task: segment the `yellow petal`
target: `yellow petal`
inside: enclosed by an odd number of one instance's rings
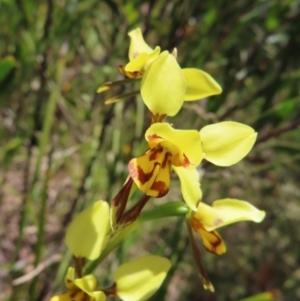
[[[202,99],[214,95],[221,94],[222,90],[218,83],[207,73],[201,70],[192,68],[183,68],[182,71],[186,80],[187,85],[186,92],[184,99],[186,101],[192,101]]]
[[[91,300],[89,301],[105,301],[106,299],[106,295],[101,291],[95,291],[97,292],[92,292],[94,293],[90,294]]]
[[[161,197],[165,195],[169,190],[170,184],[170,171],[171,166],[169,160],[170,154],[168,154],[167,150],[160,147],[155,148],[147,152],[143,155],[137,158],[132,159],[129,163],[128,166],[129,173],[131,177],[140,190],[144,192],[146,195],[154,197]]]
[[[223,200],[218,200],[213,203],[212,207],[202,202],[199,204],[197,213],[194,215],[200,222],[207,231],[211,231],[218,228],[225,226],[229,224],[241,221],[252,221],[258,223],[262,221],[265,216],[265,212],[258,209],[249,203],[248,202],[235,199],[221,199]]]
[[[106,298],[105,294],[101,291],[95,291],[97,283],[97,280],[95,276],[90,274],[91,275],[87,275],[82,278],[79,278],[74,281],[74,283],[80,290],[86,294],[91,297],[91,301],[102,301],[106,300]]]
[[[65,283],[66,287],[70,290],[74,289],[75,287],[74,283],[73,283],[75,279],[75,269],[73,267],[69,267],[66,274],[65,279]]]
[[[144,68],[145,69],[147,69],[153,60],[159,55],[160,51],[160,47],[157,46],[154,51],[150,54],[148,54],[144,52],[140,53],[137,57],[130,61],[125,67],[125,71],[128,72],[133,72],[140,71]]]
[[[180,180],[181,186],[181,191],[184,199],[187,204],[193,211],[197,211],[197,205],[200,200],[201,200],[202,196],[202,192],[200,188],[199,175],[196,169],[193,169],[189,170],[183,167],[177,167],[173,166],[174,171],[176,172]]]
[[[87,293],[93,292],[96,288],[97,282],[97,280],[95,276],[91,274],[85,276],[81,278],[79,278],[74,280],[74,284],[83,291]]]
[[[51,301],[71,301],[75,299],[71,297],[70,292],[69,292],[62,294],[53,296],[50,300]],[[76,298],[75,301],[77,301]]]
[[[169,260],[165,258],[157,256],[148,255],[138,259],[132,262],[123,264],[116,270],[114,274],[114,278],[116,282],[116,288],[117,294],[122,300],[127,301],[141,301],[146,300],[151,297],[160,286],[165,278],[167,273],[170,268],[171,264]]]
[[[200,135],[202,143],[204,154],[205,152],[205,159],[211,162],[216,165],[221,166],[229,166],[234,164],[238,162],[246,156],[254,145],[257,135],[252,128],[246,125],[236,122],[226,121],[203,127],[200,131]]]
[[[130,61],[136,57],[139,53],[150,53],[153,51],[151,47],[146,43],[144,39],[140,28],[136,28],[128,33],[129,36],[131,40],[129,50],[129,59]]]
[[[147,53],[143,52],[141,53],[140,53],[125,66],[125,71],[131,72],[138,71],[142,70],[149,56]]]
[[[159,46],[156,46],[152,53],[149,54],[146,62],[144,67],[145,71],[150,65],[153,61],[155,59],[159,56],[161,49]]]
[[[226,252],[226,246],[221,236],[215,231],[209,232],[202,228],[198,228],[197,232],[201,238],[203,245],[208,252],[215,254],[220,255]]]
[[[146,139],[149,143],[150,148],[152,148],[151,141],[151,137],[156,137],[161,138],[160,143],[163,147],[171,147],[171,145],[165,142],[171,142],[177,148],[169,149],[173,156],[176,156],[176,152],[178,155],[178,149],[185,156],[174,161],[174,157],[172,164],[178,166],[186,165],[186,167],[190,166],[191,167],[198,165],[201,161],[203,157],[201,142],[198,131],[192,130],[177,130],[173,128],[167,123],[156,123],[151,125],[144,135]],[[186,162],[175,162],[178,161],[184,161]]]
[[[173,55],[166,51],[164,51],[154,60],[144,74],[141,85],[141,93],[143,100],[153,115],[159,114],[160,115],[166,115],[175,116],[182,106],[186,89],[186,83],[182,71]]]
[[[99,201],[94,203],[94,204],[77,215],[70,225],[67,231],[65,241],[68,247],[72,254],[76,257],[81,257],[93,260],[99,257],[101,252],[105,246],[107,239],[107,235],[109,231],[110,227],[109,220],[109,206],[107,202],[103,201]]]

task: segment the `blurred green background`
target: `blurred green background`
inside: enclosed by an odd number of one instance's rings
[[[110,200],[127,177],[127,162],[143,150],[143,134],[151,119],[140,99],[132,99],[107,106],[103,100],[125,91],[123,87],[101,95],[94,93],[102,82],[124,78],[118,71],[118,65],[127,63],[129,40],[126,32],[138,26],[142,28],[146,39],[152,47],[158,45],[167,50],[178,49],[178,60],[181,66],[200,68],[211,74],[225,90],[220,96],[186,104],[177,116],[168,120],[178,128],[200,128],[207,124],[224,120],[232,120],[250,125],[259,132],[256,145],[246,159],[231,168],[219,168],[204,162],[202,186],[204,194],[203,200],[208,203],[220,198],[231,197],[247,200],[267,212],[267,217],[262,224],[241,223],[224,228],[220,231],[227,243],[228,252],[219,257],[203,252],[203,262],[216,290],[214,294],[203,290],[198,278],[182,219],[173,218],[154,223],[148,223],[136,232],[96,270],[101,284],[108,284],[112,271],[118,264],[150,252],[173,258],[174,268],[154,300],[172,300],[235,301],[267,290],[280,290],[282,295],[275,300],[300,300],[300,129],[300,98],[299,93],[300,71],[300,1],[296,0],[140,1],[46,0],[0,0],[0,215],[0,300],[47,300],[55,292],[62,291],[64,286],[61,280],[69,260],[63,240],[65,228],[75,213],[98,199]],[[150,201],[146,209],[170,200],[181,200],[178,184],[175,178],[171,192],[167,197]]]

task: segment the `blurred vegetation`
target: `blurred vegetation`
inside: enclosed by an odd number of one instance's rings
[[[98,199],[110,200],[127,176],[127,163],[133,155],[140,154],[143,149],[143,134],[151,118],[138,97],[106,107],[103,99],[124,92],[123,87],[99,96],[95,92],[101,83],[122,78],[118,71],[118,65],[126,63],[129,42],[127,31],[141,25],[149,45],[171,50],[177,46],[179,63],[183,66],[200,68],[211,74],[221,85],[224,91],[220,96],[198,102],[186,104],[179,114],[168,121],[182,128],[200,128],[209,123],[225,120],[232,120],[245,123],[255,128],[259,133],[256,145],[248,157],[235,166],[225,169],[204,163],[202,186],[205,201],[209,203],[219,198],[230,197],[248,200],[268,213],[263,224],[242,223],[231,226],[221,231],[229,249],[225,255],[218,257],[202,252],[204,264],[216,289],[214,294],[204,291],[198,279],[187,238],[187,232],[180,218],[172,218],[156,224],[148,223],[132,235],[96,272],[105,283],[110,277],[110,271],[119,263],[150,252],[170,257],[175,266],[164,285],[153,300],[193,300],[214,301],[237,300],[269,290],[281,290],[280,300],[300,300],[300,152],[300,100],[299,93],[300,71],[300,0],[183,1],[97,0],[0,0],[0,182],[0,300],[48,300],[50,295],[62,289],[62,280],[69,258],[63,241],[64,229],[76,212]],[[180,200],[180,189],[173,182],[172,191],[166,198],[152,200],[145,209],[172,200]]]

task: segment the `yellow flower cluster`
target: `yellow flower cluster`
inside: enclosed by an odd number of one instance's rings
[[[255,142],[257,134],[252,128],[244,124],[231,121],[221,122],[203,127],[200,131],[194,130],[180,130],[173,128],[170,124],[161,122],[165,116],[173,116],[178,113],[184,101],[193,101],[221,93],[222,89],[210,75],[201,70],[190,68],[181,69],[176,60],[175,56],[167,51],[160,52],[160,47],[153,49],[145,42],[140,29],[138,28],[129,33],[131,40],[129,52],[129,62],[122,70],[124,74],[131,77],[135,74],[142,76],[141,87],[141,95],[144,102],[151,112],[153,123],[144,134],[150,148],[143,155],[130,161],[128,167],[130,176],[140,190],[150,197],[161,197],[168,193],[170,186],[170,179],[172,170],[176,171],[181,183],[181,189],[183,198],[191,210],[187,217],[190,226],[201,238],[205,248],[211,253],[220,254],[225,252],[226,248],[222,239],[215,229],[234,222],[249,220],[256,222],[262,222],[266,212],[261,211],[244,201],[232,199],[226,199],[215,201],[212,207],[203,203],[201,199],[202,195],[199,182],[197,167],[204,159],[218,166],[230,166],[240,161],[249,153]],[[202,273],[203,281],[205,288],[214,290],[205,273]],[[190,235],[191,241],[194,236]],[[200,266],[200,271],[204,270]]]
[[[159,288],[172,264],[167,258],[149,255],[122,265],[115,271],[113,284],[107,288],[97,288],[97,279],[93,274],[83,275],[83,266],[87,260],[96,260],[105,249],[113,233],[121,232],[138,219],[144,206],[151,197],[160,198],[170,191],[171,174],[174,170],[180,180],[182,196],[188,208],[186,219],[193,252],[205,289],[214,290],[202,266],[199,251],[194,236],[194,232],[199,235],[206,250],[215,254],[223,254],[226,250],[226,245],[215,229],[240,221],[261,222],[265,215],[264,211],[259,210],[247,202],[235,199],[225,199],[217,200],[210,206],[202,202],[202,195],[197,168],[204,159],[215,165],[224,167],[236,164],[246,156],[254,145],[257,134],[251,127],[237,122],[227,121],[205,126],[201,129],[179,130],[163,120],[167,116],[173,116],[177,114],[185,101],[196,101],[222,92],[221,87],[210,75],[201,70],[193,68],[181,68],[177,62],[176,52],[161,51],[158,45],[154,50],[145,42],[140,29],[138,28],[129,33],[131,41],[129,49],[129,62],[118,69],[129,79],[118,82],[117,84],[133,80],[140,81],[140,91],[143,101],[151,113],[152,123],[144,134],[148,145],[147,151],[139,156],[130,160],[128,164],[128,179],[122,188],[112,200],[111,207],[104,201],[99,201],[83,211],[72,221],[66,234],[66,243],[74,258],[75,268],[69,267],[65,280],[67,289],[66,293],[52,297],[51,301],[68,301],[72,300],[103,301],[110,296],[117,296],[123,300],[138,301],[147,300]],[[131,189],[134,184],[144,195],[129,211],[125,212]],[[98,91],[104,92],[117,83],[109,82],[101,86]]]

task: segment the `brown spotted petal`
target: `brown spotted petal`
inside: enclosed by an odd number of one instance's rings
[[[141,191],[143,191],[146,195],[154,197],[161,197],[167,194],[169,190],[170,184],[171,162],[171,155],[167,150],[159,145],[154,148],[148,151],[143,155],[137,158],[132,159],[129,163],[128,166],[129,173],[132,179]]]
[[[208,252],[215,254],[220,255],[226,252],[226,246],[221,236],[215,231],[209,232],[205,230],[200,222],[196,217],[192,217],[190,221],[190,223],[193,229],[197,232],[200,237],[202,241],[203,245]]]

